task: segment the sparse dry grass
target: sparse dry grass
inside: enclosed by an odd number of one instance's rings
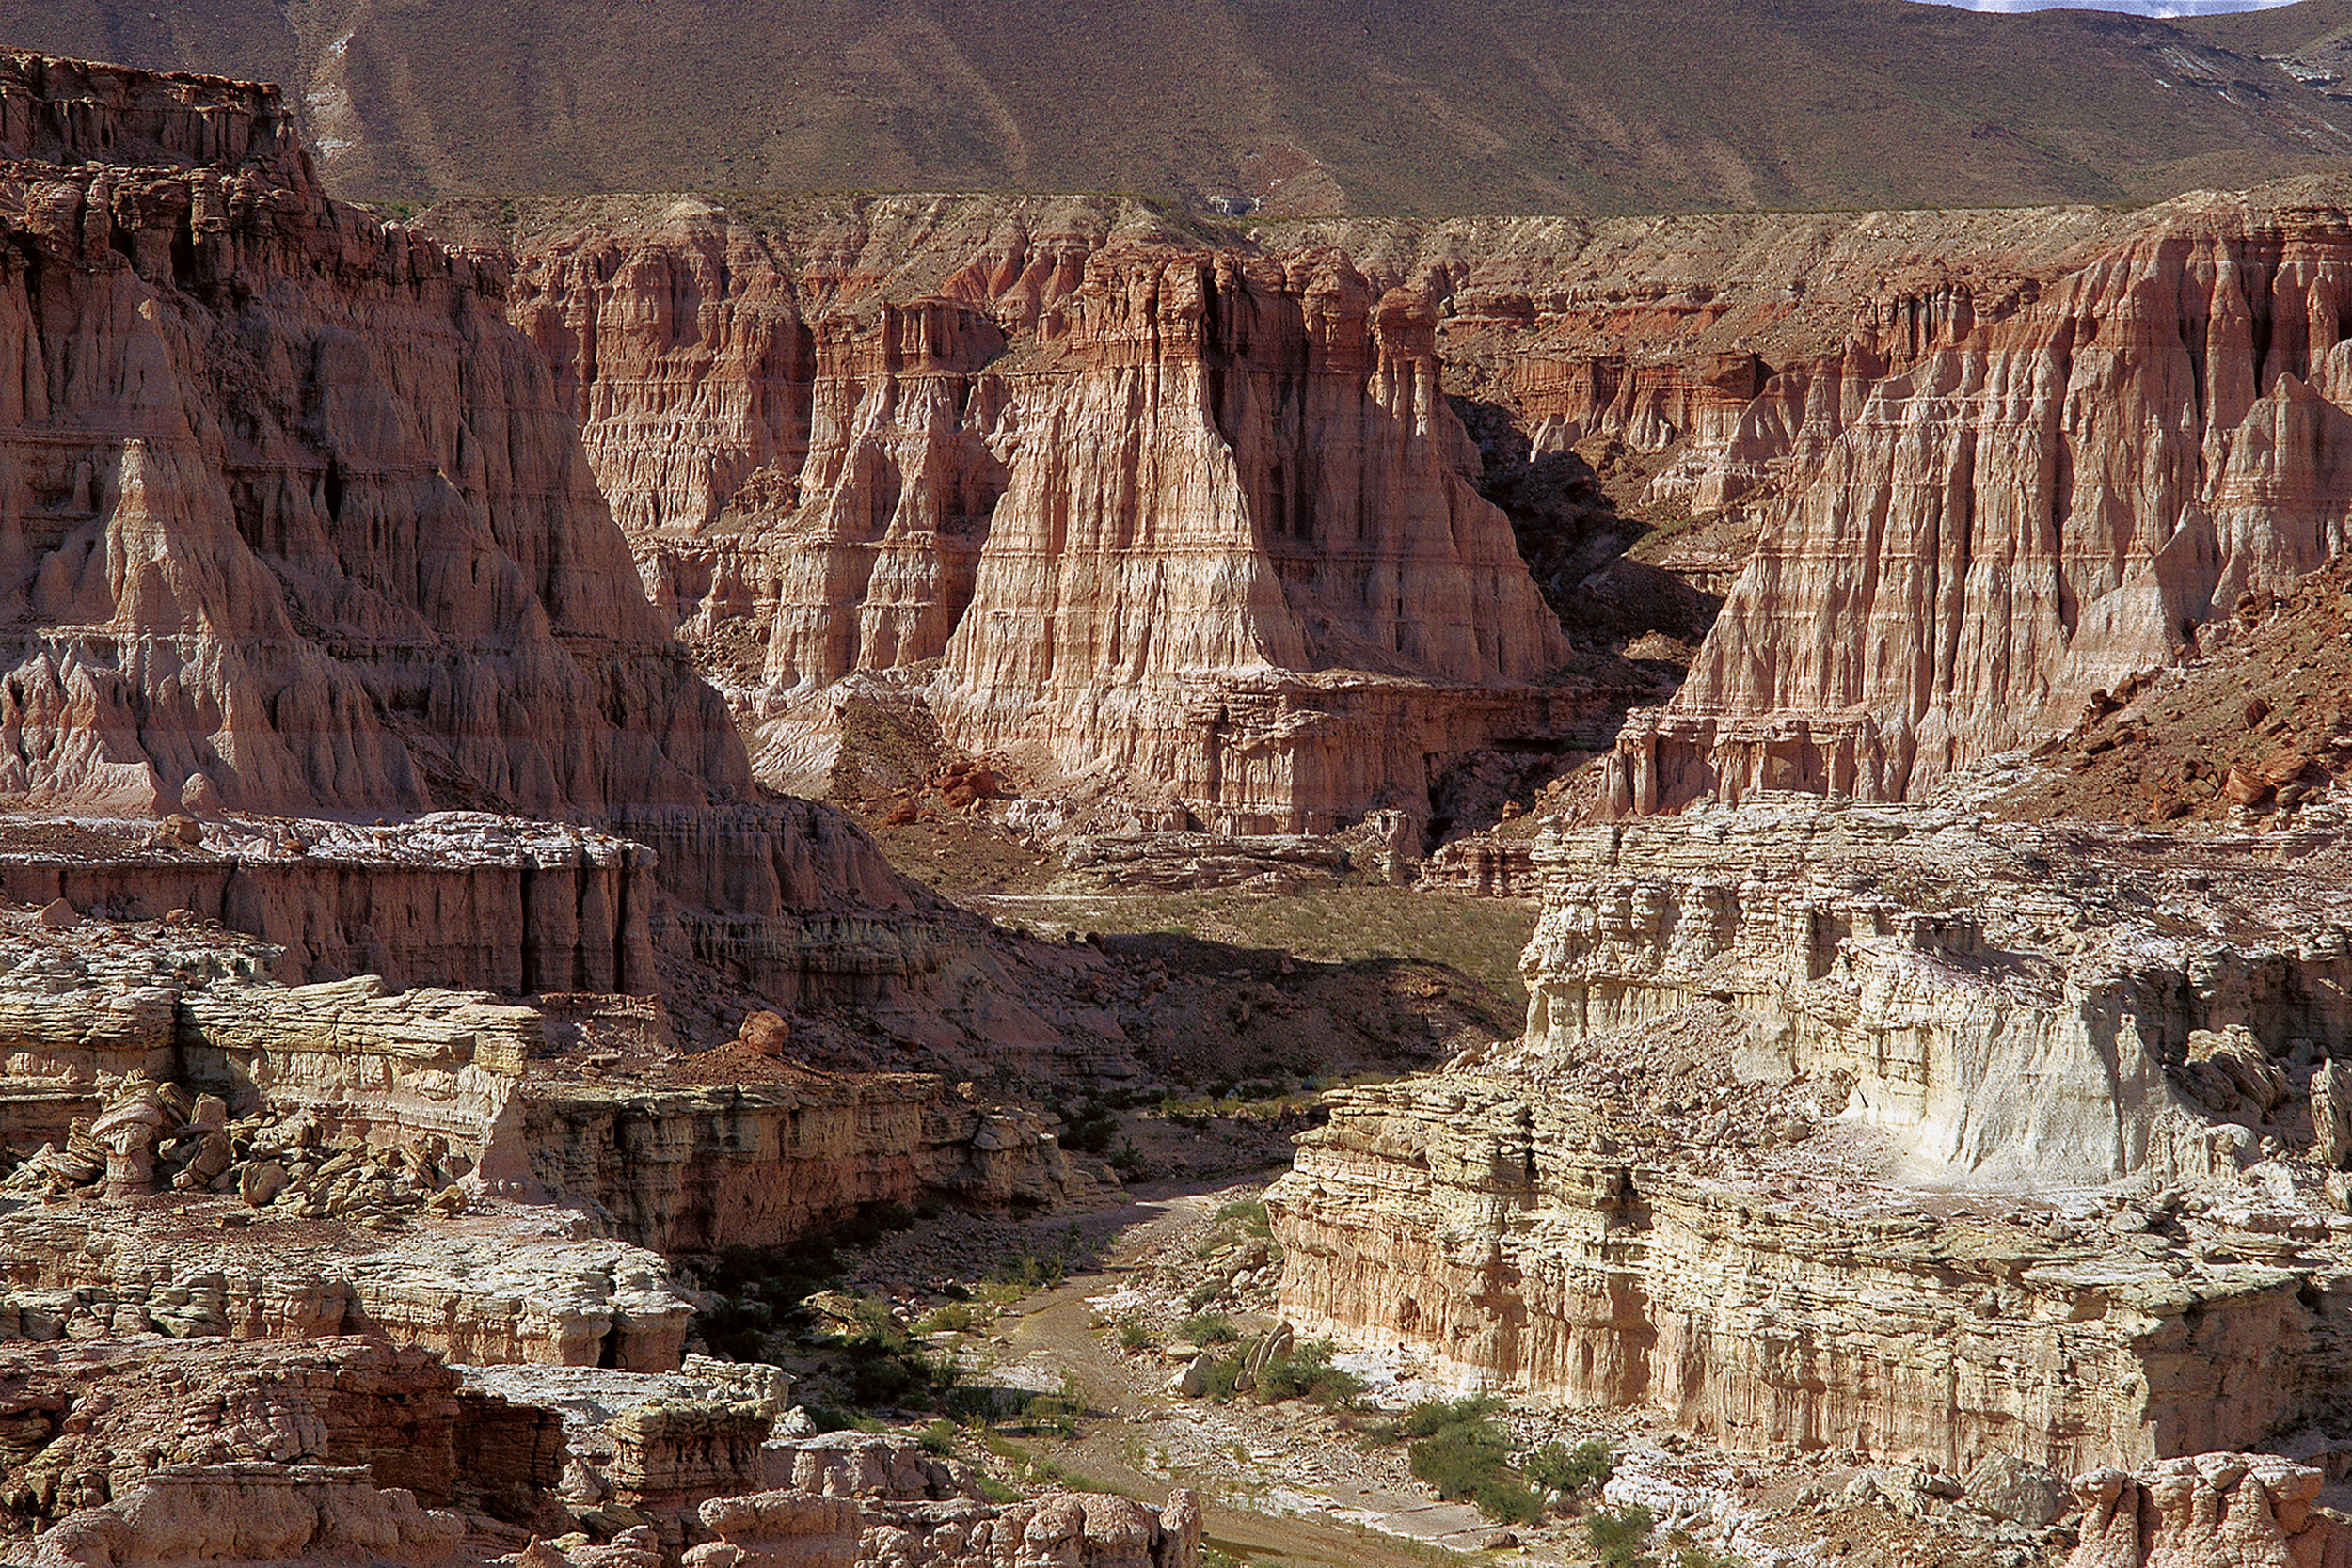
[[[1004,896],[975,900],[991,915],[1052,936],[1071,929],[1120,935],[1168,931],[1242,948],[1275,948],[1310,961],[1349,963],[1391,959],[1434,962],[1458,970],[1511,1008],[1523,1012],[1528,996],[1518,971],[1518,958],[1533,931],[1536,911],[1534,901],[1473,897],[1379,885],[1360,885],[1305,891],[1279,896],[1253,896],[1233,893]]]

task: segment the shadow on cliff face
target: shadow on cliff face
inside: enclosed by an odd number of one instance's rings
[[[1723,601],[1670,571],[1629,558],[1629,551],[1658,530],[1660,520],[1643,516],[1641,494],[1657,467],[1613,443],[1597,465],[1581,451],[1537,453],[1513,410],[1498,402],[1450,394],[1449,401],[1478,446],[1485,465],[1477,483],[1481,494],[1510,517],[1516,542],[1547,603],[1572,640],[1587,649],[1629,653],[1646,673],[1678,678],[1689,656],[1673,657],[1671,645],[1692,649],[1708,631]],[[1644,657],[1654,647],[1666,657]]]

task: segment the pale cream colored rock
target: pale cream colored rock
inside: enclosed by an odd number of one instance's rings
[[[688,1568],[851,1568],[851,1564],[879,1564],[893,1568],[1196,1568],[1201,1554],[1201,1513],[1196,1494],[1178,1488],[1161,1509],[1112,1495],[1056,1493],[1029,1501],[995,1506],[970,1497],[930,1502],[894,1497],[827,1497],[795,1488],[754,1493],[704,1504],[701,1521],[720,1538],[687,1552]]]
[[[2128,1474],[2109,1466],[2077,1477],[2073,1489],[2083,1511],[2079,1544],[2068,1560],[2068,1568],[2338,1568],[2352,1560],[2352,1529],[2342,1517],[2312,1508],[2325,1478],[2319,1470],[2268,1454],[2206,1452],[2157,1462]]]
[[[366,1469],[246,1462],[227,1465],[177,1466],[152,1472],[110,1503],[70,1515],[40,1537],[34,1560],[42,1568],[192,1568],[199,1563],[330,1568],[383,1563],[404,1568],[432,1568],[453,1563],[467,1527],[454,1513],[421,1508],[407,1491],[374,1487]]]
[[[1896,1132],[1915,1158],[1962,1169],[2012,1169],[2100,1181],[2172,1162],[2191,1180],[2214,1166],[2196,1122],[2242,1113],[2258,1126],[2284,1091],[2259,1041],[2329,1037],[2347,1023],[2331,999],[2345,958],[2352,898],[2214,847],[2215,866],[2238,868],[2249,900],[2302,895],[2306,911],[2244,911],[2243,933],[2159,942],[2153,928],[2053,888],[2032,863],[2078,851],[2064,841],[1947,810],[1868,810],[1791,796],[1619,826],[1547,832],[1532,850],[1546,905],[1520,966],[1530,984],[1527,1044],[1562,1054],[1584,1038],[1717,995],[1755,1024],[1755,1062],[1785,1073],[1850,1070],[1854,1082],[1845,1117]],[[2199,901],[2158,873],[2121,875],[2156,904]],[[2260,976],[2275,968],[2300,976],[2300,989],[2279,994]],[[2227,1097],[2211,1102],[2192,1091],[2208,1083]],[[2208,1065],[2217,1053],[2238,1071]]]
[[[2331,1058],[2313,1074],[2310,1090],[2311,1115],[2315,1136],[2315,1154],[2327,1166],[2342,1170],[2352,1158],[2352,1068]]]
[[[1523,962],[1532,998],[1527,1036],[1419,1080],[1340,1092],[1266,1201],[1284,1253],[1279,1308],[1301,1332],[1422,1354],[1453,1381],[1548,1392],[1582,1405],[1641,1407],[1726,1448],[1784,1451],[1832,1448],[1933,1461],[1954,1472],[2001,1453],[2061,1468],[2281,1441],[2334,1418],[2341,1377],[2328,1322],[2344,1237],[2322,1166],[2260,1156],[2300,1142],[2301,1105],[2275,1095],[2280,1058],[2343,1037],[2337,1009],[2352,901],[2315,834],[2260,857],[2253,840],[2085,841],[2084,830],[1992,826],[1960,811],[1852,806],[1788,797],[1544,836],[1534,851],[1546,906]],[[2147,1212],[2081,1199],[2067,1218],[2041,1207],[2125,1175]],[[2205,1071],[2229,1087],[2226,1109],[2185,1093]],[[2177,1200],[2190,1239],[2169,1240]],[[2163,1196],[2186,1182],[2210,1199]]]

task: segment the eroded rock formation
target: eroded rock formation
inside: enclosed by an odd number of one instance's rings
[[[11,54],[0,62],[8,263],[0,302],[10,376],[0,424],[10,455],[0,507],[17,631],[5,716],[12,760],[0,790],[22,802],[152,812],[201,801],[251,810],[398,812],[490,800],[542,816],[707,805],[750,784],[720,705],[676,656],[639,589],[539,357],[501,318],[499,272],[324,197],[274,90],[201,77],[167,77]]]
[[[1812,470],[1771,522],[1673,704],[1629,722],[1607,790],[1610,808],[1642,813],[1764,789],[1806,789],[1883,800],[1916,797],[1940,777],[2001,750],[2070,729],[2093,697],[2175,659],[2196,626],[2316,568],[2344,547],[2344,375],[2336,302],[2348,255],[2342,207],[2291,193],[2272,204],[2210,197],[2171,203],[2123,243],[2082,256],[2031,296],[1990,309],[1973,293],[1915,302],[1915,341],[1835,400],[1839,419],[1792,441]]]
[[[399,1568],[437,1568],[454,1562],[467,1525],[453,1513],[423,1508],[405,1490],[376,1488],[364,1468],[246,1462],[168,1467],[145,1476],[118,1500],[71,1513],[40,1538],[32,1560],[42,1568],[152,1568],[198,1562],[289,1565],[293,1568],[337,1568],[358,1562],[395,1564]]]
[[[1729,1448],[1785,1452],[1832,1447],[1964,1466],[2003,1452],[2066,1468],[2278,1443],[2336,1418],[2343,1307],[2332,1284],[2346,1231],[2307,1110],[2342,1029],[2344,885],[2327,841],[2219,844],[1988,830],[1963,815],[1782,800],[1659,821],[1553,833],[1536,847],[1547,908],[1524,960],[1533,997],[1527,1036],[1396,1086],[1343,1091],[1267,1200],[1284,1253],[1281,1308],[1302,1331],[1417,1350],[1452,1378],[1647,1409]]]
[[[830,756],[833,688],[846,676],[945,664],[922,690],[958,745],[1028,751],[1063,773],[1115,767],[1181,814],[1228,831],[1321,831],[1383,805],[1425,812],[1431,756],[1607,728],[1610,703],[1584,683],[1549,693],[1526,686],[1567,653],[1499,513],[1474,492],[1478,458],[1439,390],[1434,312],[1418,293],[1372,282],[1336,251],[1273,259],[1135,244],[1136,226],[1089,209],[1008,213],[999,228],[911,235],[916,256],[878,261],[859,238],[760,233],[728,214],[683,202],[634,235],[560,232],[519,259],[514,317],[553,357],[654,592],[736,703],[769,777],[809,778]]]
[[[2071,725],[2084,700],[2176,655],[2183,629],[2312,568],[2334,548],[2334,293],[2344,234],[2342,192],[2312,181],[2239,198],[2188,197],[2151,213],[1874,214],[1766,224],[1740,219],[1317,224],[1259,249],[1181,249],[1108,205],[875,203],[760,220],[688,202],[522,223],[516,320],[552,354],[646,572],[751,725],[769,776],[815,779],[830,751],[830,707],[805,699],[845,675],[949,661],[921,687],[961,745],[1044,744],[1057,767],[1110,758],[1211,826],[1264,831],[1359,814],[1360,767],[1400,805],[1413,745],[1438,758],[1498,743],[1580,744],[1635,687],[1615,676],[1547,711],[1507,698],[1531,648],[1510,555],[1532,560],[1570,633],[1629,634],[1653,559],[1729,605],[1673,705],[1629,728],[1607,807],[1632,812],[1783,786],[1907,799],[1969,761]],[[1446,626],[1465,570],[1498,645],[1469,661],[1391,635],[1370,581],[1408,558],[1408,618]],[[1485,713],[1438,722],[1406,686],[1319,679],[1327,669],[1438,680],[1486,692]],[[1454,501],[1437,504],[1449,470],[1509,501],[1519,539],[1502,555]],[[1236,568],[1168,599],[1179,515]],[[1465,403],[1488,451],[1463,454],[1452,419],[1397,401],[1426,372]],[[1214,664],[1271,673],[1178,689],[1144,723],[1136,685]],[[1128,404],[1120,384],[1150,373],[1215,379],[1215,395]],[[1085,483],[1119,451],[1166,515]],[[1706,518],[1636,564],[1611,564],[1644,523]],[[1359,461],[1351,442],[1427,424],[1387,457]],[[1331,525],[1367,508],[1400,531],[1353,540]],[[1452,549],[1417,554],[1438,513],[1455,520]],[[1153,606],[1141,664],[1132,626],[1128,602]]]
[[[2340,1515],[2318,1513],[2312,1506],[2325,1479],[2321,1471],[2270,1455],[2222,1452],[2174,1459],[2128,1474],[2107,1466],[2077,1478],[2074,1488],[2083,1514],[2080,1544],[2068,1560],[2069,1568],[2143,1568],[2154,1562],[2230,1568],[2239,1565],[2295,1563],[2297,1568],[2334,1568],[2352,1558],[2352,1534]]]
[[[11,1434],[6,1506],[15,1519],[55,1520],[74,1510],[115,1501],[135,1479],[173,1465],[270,1463],[362,1468],[376,1486],[405,1488],[429,1506],[503,1510],[521,1500],[520,1523],[537,1517],[530,1499],[556,1485],[563,1457],[562,1425],[551,1412],[462,1388],[458,1374],[429,1352],[369,1338],[329,1338],[278,1345],[148,1337],[8,1347],[0,1353],[0,1386]],[[482,1440],[494,1428],[502,1442]]]
[[[2187,853],[2163,839],[2121,832],[2098,842],[2094,863],[2073,840],[1998,828],[1958,809],[1863,810],[1790,796],[1676,818],[1554,833],[1534,847],[1545,909],[1521,963],[1531,988],[1526,1048],[1565,1059],[1584,1042],[1711,1001],[1734,1010],[1752,1070],[1851,1081],[1844,1115],[1896,1133],[1909,1154],[1934,1164],[2103,1181],[2155,1165],[2194,1180],[2211,1165],[2201,1087],[2189,1069],[2223,1030],[2240,1029],[2308,1074],[2344,1030],[2352,997],[2344,896],[2308,860],[2325,842],[2282,843],[2283,864],[2221,847]],[[2214,928],[2197,935],[2165,927],[2195,911]],[[2049,866],[2076,868],[2054,886]]]

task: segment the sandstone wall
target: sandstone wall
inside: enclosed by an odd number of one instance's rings
[[[2267,1454],[2219,1452],[2175,1459],[2130,1474],[2106,1466],[2076,1478],[2074,1490],[2084,1513],[2080,1543],[2068,1560],[2068,1568],[2140,1568],[2154,1562],[2211,1564],[2216,1568],[2290,1562],[2313,1568],[2335,1568],[2352,1559],[2352,1532],[2341,1514],[2320,1513],[2312,1507],[2325,1479],[2320,1471]]]
[[[553,1413],[460,1390],[458,1374],[429,1352],[354,1337],[280,1345],[195,1341],[184,1345],[151,1337],[135,1340],[8,1346],[0,1352],[0,1395],[12,1433],[6,1506],[20,1519],[53,1520],[80,1507],[107,1502],[149,1473],[171,1465],[264,1461],[363,1467],[376,1486],[405,1488],[430,1506],[481,1505],[553,1488],[562,1469],[561,1422]],[[488,1450],[477,1441],[484,1427],[497,1428],[507,1442]]]
[[[1831,1449],[1931,1459],[1950,1468],[2006,1453],[2063,1468],[2273,1442],[2332,1408],[2349,1306],[2325,1280],[2252,1263],[2177,1280],[2155,1259],[1903,1213],[1846,1212],[1691,1179],[1677,1151],[1626,1151],[1612,1129],[1504,1078],[1450,1076],[1335,1095],[1330,1126],[1302,1139],[1295,1167],[1267,1197],[1284,1252],[1280,1309],[1303,1332],[1419,1351],[1462,1384],[1541,1390],[1586,1406],[1641,1406],[1724,1448],[1781,1452]]]
[[[2139,912],[2189,902],[2189,865],[2107,868],[2116,887],[2050,886],[2045,870],[2069,846],[1993,830],[1958,812],[1873,812],[1786,796],[1736,810],[1546,834],[1533,851],[1546,904],[1521,964],[1531,993],[1525,1043],[1533,1056],[1569,1057],[1591,1037],[1646,1023],[1707,999],[1727,1005],[1748,1023],[1744,1070],[1776,1076],[1845,1074],[1852,1085],[1847,1117],[1895,1132],[1914,1159],[1960,1171],[2012,1171],[2049,1180],[2107,1180],[2153,1166],[2196,1178],[2214,1162],[2215,1135],[2179,1084],[2200,1039],[2240,1028],[2264,1051],[2303,1063],[2352,1022],[2352,947],[2344,907],[2320,891],[2313,907],[2296,911],[2296,873],[2201,849],[2238,874],[2232,936],[2158,934],[2163,916]]]
[[[636,844],[575,830],[516,832],[494,820],[483,833],[431,843],[429,827],[389,855],[326,841],[301,853],[148,854],[110,861],[18,858],[0,861],[0,897],[40,908],[60,898],[75,909],[148,921],[183,912],[258,937],[280,949],[277,975],[294,984],[375,974],[393,986],[461,986],[517,994],[567,990],[647,994],[659,990],[653,945],[654,909],[664,904],[654,879],[654,857]]]
[[[750,784],[723,706],[669,644],[602,505],[542,358],[501,318],[502,272],[325,198],[272,94],[231,83],[106,71],[15,53],[0,63],[9,107],[0,182],[10,192],[9,262],[0,281],[0,345],[21,370],[0,397],[8,481],[0,486],[0,563],[23,610],[0,724],[9,742],[0,792],[26,803],[146,813],[202,801],[235,807],[403,813],[488,800],[539,815],[702,804]]]
[[[2341,1289],[2334,1102],[2352,974],[2328,835],[2255,840],[1993,825],[1953,809],[1838,805],[1787,795],[1636,822],[1545,832],[1531,852],[1545,905],[1522,964],[1532,998],[1525,1037],[1467,1053],[1437,1075],[1340,1093],[1267,1202],[1285,1256],[1279,1305],[1300,1330],[1418,1353],[1462,1384],[1537,1389],[1590,1405],[1644,1407],[1730,1449],[1907,1454],[1958,1469],[1997,1453],[2071,1468],[2287,1442],[2336,1420],[2352,1304]]]
[[[833,1077],[811,1073],[794,1083],[651,1091],[634,1085],[534,1085],[525,1091],[525,1124],[532,1169],[555,1189],[600,1207],[620,1237],[664,1253],[714,1253],[730,1246],[776,1246],[867,1205],[946,1197],[984,1207],[1057,1206],[1110,1186],[1096,1165],[1067,1156],[1034,1115],[979,1107],[948,1091],[940,1079],[906,1073]]]
[[[1740,515],[1767,546],[1676,707],[1629,730],[1613,805],[1633,811],[1765,786],[1848,788],[1888,799],[2027,734],[2175,644],[2178,628],[2254,581],[2294,574],[2326,529],[2328,456],[2295,477],[2326,431],[2325,355],[2335,221],[2326,192],[2184,200],[2145,218],[2088,211],[1612,221],[1474,219],[1313,224],[1220,251],[1156,233],[1108,205],[928,198],[757,214],[659,198],[573,205],[496,235],[518,247],[516,320],[551,356],[654,591],[732,700],[768,778],[820,780],[834,738],[824,686],[853,672],[909,672],[965,747],[1029,747],[1058,768],[1117,765],[1207,826],[1240,832],[1319,827],[1415,796],[1427,761],[1497,744],[1576,744],[1627,692],[1587,688],[1582,706],[1528,705],[1515,683],[1563,656],[1512,566],[1519,551],[1463,483],[1480,470],[1438,388],[1495,414],[1562,476],[1632,452],[1644,506]],[[1639,535],[1631,519],[1544,515],[1520,526]],[[1534,545],[1581,576],[1608,559],[1547,537]],[[1743,562],[1697,555],[1708,581]],[[2037,516],[2068,542],[2037,544]]]
[[[693,1308],[673,1287],[659,1257],[614,1241],[565,1241],[550,1222],[515,1213],[440,1223],[410,1232],[397,1251],[367,1245],[339,1224],[308,1228],[299,1237],[272,1225],[225,1230],[214,1223],[217,1203],[204,1204],[205,1227],[172,1224],[167,1216],[110,1217],[87,1205],[21,1211],[7,1221],[7,1241],[17,1266],[0,1301],[0,1340],[165,1330],[180,1338],[291,1340],[365,1333],[432,1350],[454,1361],[595,1365],[609,1361],[631,1370],[664,1370],[677,1366]]]
[[[1272,260],[1132,244],[1098,212],[1009,213],[996,229],[916,230],[887,261],[848,235],[769,230],[684,201],[635,234],[560,229],[522,253],[513,315],[555,362],[652,590],[734,703],[768,778],[818,779],[834,745],[827,688],[851,673],[946,666],[923,688],[955,742],[972,750],[1024,746],[1059,770],[1115,765],[1222,830],[1295,831],[1390,804],[1424,808],[1432,758],[1513,737],[1605,734],[1615,710],[1582,688],[1550,701],[1523,686],[1566,652],[1499,514],[1474,493],[1477,456],[1438,390],[1434,313],[1411,292],[1374,286],[1335,252]]]

